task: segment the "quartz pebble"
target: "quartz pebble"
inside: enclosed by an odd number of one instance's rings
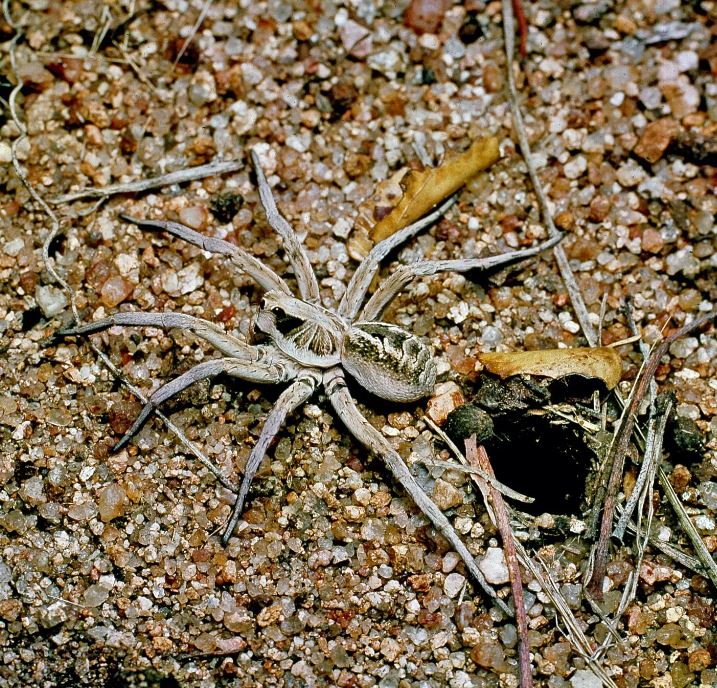
[[[432,497],[439,509],[444,510],[453,508],[463,503],[463,494],[451,484],[439,478],[435,484]]]
[[[674,120],[665,118],[658,120],[647,125],[634,149],[634,153],[648,162],[655,163],[661,158],[677,132],[677,126]]]
[[[123,515],[126,501],[126,493],[122,486],[116,483],[109,483],[100,493],[97,502],[100,517],[103,522],[108,522]]]
[[[119,275],[115,275],[106,280],[100,289],[100,294],[103,304],[109,307],[115,307],[127,299],[134,292],[134,285],[130,282]]]
[[[455,572],[447,575],[444,584],[444,591],[447,596],[451,598],[455,598],[463,588],[466,581],[465,576]]]
[[[493,585],[501,585],[510,581],[509,574],[503,551],[499,548],[491,547],[486,550],[485,555],[478,561],[478,566],[488,582]]]
[[[570,679],[570,681],[572,688],[600,688],[604,685],[602,681],[595,673],[588,669],[582,669],[575,672],[575,673]]]
[[[58,288],[50,285],[48,286],[39,285],[36,290],[35,295],[37,303],[46,318],[51,318],[63,311],[66,307],[68,302],[64,292]]]

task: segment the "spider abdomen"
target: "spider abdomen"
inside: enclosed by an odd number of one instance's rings
[[[431,349],[421,339],[397,326],[381,322],[366,322],[354,325],[344,334],[341,356],[342,366],[371,393],[390,401],[405,402],[415,401],[431,393],[436,380],[436,368]]]

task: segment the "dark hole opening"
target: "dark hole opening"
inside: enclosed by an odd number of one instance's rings
[[[594,454],[584,440],[581,429],[574,423],[559,423],[546,417],[521,412],[510,414],[502,414],[493,418],[495,435],[484,443],[498,480],[526,495],[536,499],[532,504],[515,504],[521,510],[536,516],[546,512],[553,514],[579,514],[584,499],[586,480],[594,459]]]

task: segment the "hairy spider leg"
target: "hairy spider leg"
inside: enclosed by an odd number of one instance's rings
[[[270,363],[259,361],[243,361],[231,358],[219,358],[199,363],[186,372],[158,388],[150,397],[131,427],[114,447],[112,451],[119,451],[136,434],[152,413],[159,405],[193,384],[202,380],[212,378],[224,374],[257,384],[275,384],[287,381],[295,377],[295,370],[286,368],[282,363]]]
[[[240,489],[229,520],[222,536],[222,542],[225,546],[233,533],[241,515],[252,482],[266,454],[267,449],[284,424],[287,417],[310,398],[321,381],[321,371],[308,369],[301,372],[294,382],[285,390],[281,394],[266,418],[259,438],[253,448],[246,465]]]
[[[214,347],[224,355],[244,360],[258,360],[265,355],[260,348],[248,344],[229,334],[221,327],[209,321],[191,315],[178,313],[159,313],[136,311],[113,314],[109,317],[76,327],[66,328],[58,331],[56,336],[88,335],[115,326],[155,327],[165,329],[177,328],[186,330],[191,332]]]
[[[338,368],[332,368],[324,373],[324,386],[331,403],[338,416],[353,436],[369,450],[381,457],[396,480],[400,483],[422,512],[446,539],[461,557],[474,580],[495,602],[510,617],[512,613],[487,582],[471,554],[447,518],[418,484],[399,455],[381,433],[368,422],[347,389],[343,372]]]
[[[206,236],[180,223],[168,221],[148,220],[138,218],[122,213],[121,218],[144,229],[165,231],[194,245],[208,252],[229,257],[235,265],[250,276],[266,291],[275,290],[291,295],[291,291],[285,281],[259,260],[242,249],[222,239]]]
[[[260,200],[264,209],[269,224],[280,237],[283,243],[287,258],[296,276],[299,292],[303,300],[315,303],[320,302],[320,295],[317,280],[305,250],[292,227],[279,212],[272,192],[260,163],[259,158],[255,151],[251,149],[251,157],[256,171]]]
[[[363,302],[370,285],[379,269],[381,261],[393,250],[444,215],[454,203],[457,197],[454,195],[440,205],[430,213],[412,224],[398,231],[375,245],[357,268],[349,282],[340,303],[337,311],[339,315],[351,321],[355,318]]]
[[[436,261],[422,261],[407,265],[402,265],[389,276],[379,287],[366,304],[358,318],[359,322],[373,321],[379,318],[385,308],[415,277],[432,275],[442,272],[454,272],[461,273],[473,270],[488,270],[509,263],[522,260],[533,256],[556,245],[563,238],[561,234],[531,248],[507,252],[499,255],[483,258],[446,260]]]

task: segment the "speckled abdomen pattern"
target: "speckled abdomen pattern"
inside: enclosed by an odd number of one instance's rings
[[[395,325],[381,322],[366,322],[352,326],[344,336],[341,360],[343,367],[370,392],[390,401],[410,402],[431,394],[436,378],[436,368],[431,349],[423,340]]]

